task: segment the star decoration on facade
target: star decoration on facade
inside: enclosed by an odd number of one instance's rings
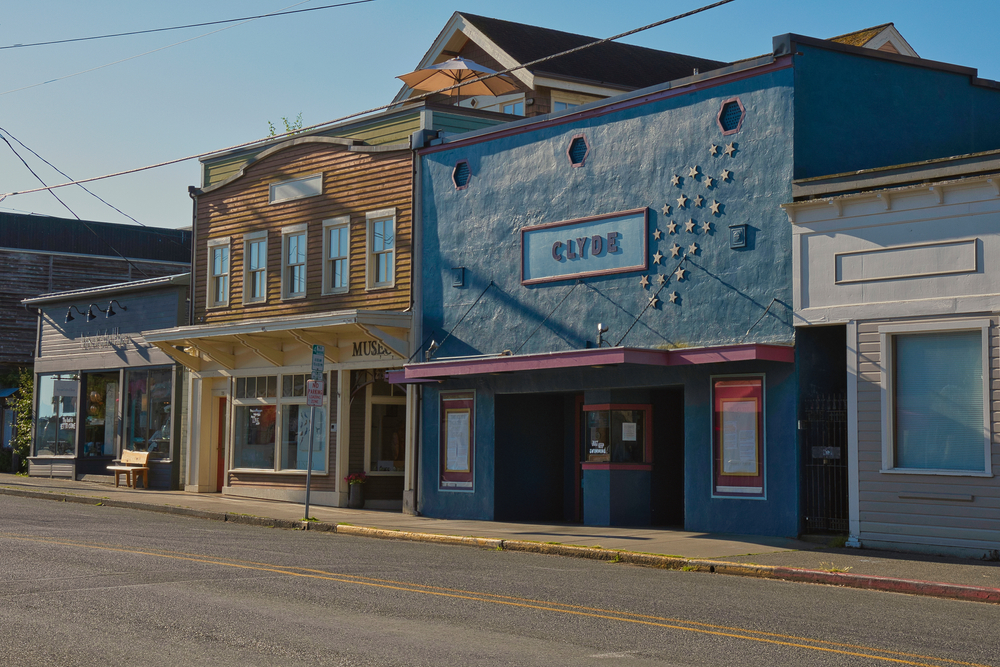
[[[713,187],[714,183],[714,179],[712,177],[708,176],[705,179],[705,183],[706,187],[710,188]]]
[[[682,193],[680,197],[676,200],[678,204],[678,208],[685,208],[688,198]]]
[[[654,308],[655,309],[657,305],[659,300],[657,296],[656,297],[655,295],[650,298],[649,303],[650,307]]]
[[[676,303],[677,299],[678,299],[678,295],[676,291],[669,293],[668,299],[670,304]]]
[[[644,275],[640,277],[640,284],[642,288],[647,288],[649,284],[649,281],[648,276]]]
[[[676,257],[678,256],[681,249],[681,247],[675,243],[669,248],[672,257]]]
[[[657,251],[653,256],[654,265],[655,264],[660,264],[663,256],[657,249]]]
[[[675,234],[677,225],[674,221],[670,221],[667,225],[665,225],[666,228],[670,234]]]
[[[674,175],[672,176],[671,181],[671,185],[680,187],[680,179],[679,175]]]
[[[659,274],[657,277],[657,281],[658,285],[662,286],[666,283],[667,279],[665,274]]]
[[[696,243],[692,243],[688,248],[688,254],[696,255],[698,253],[699,247]]]
[[[661,210],[664,216],[668,216],[669,215],[671,210],[671,206],[667,204],[665,204]]]
[[[703,205],[704,200],[702,196],[699,195],[693,200],[696,207],[702,207]]]
[[[689,177],[692,178],[696,178],[699,174],[699,166],[695,166],[689,169]]]
[[[715,156],[717,156],[720,147],[717,145],[713,143],[710,147],[709,152],[710,150],[710,155]]]
[[[695,233],[696,223],[692,218],[685,224],[685,231],[689,233]]]
[[[720,212],[720,208],[721,204],[717,200],[713,200],[713,203],[709,205],[709,208],[713,214],[718,215]]]
[[[658,229],[656,229],[653,234],[654,241],[655,240],[660,240],[662,235],[662,232]]]
[[[684,280],[685,275],[686,271],[683,267],[679,267],[674,273],[678,281]]]
[[[703,233],[707,234],[711,233],[712,229],[712,223],[707,221],[702,224],[701,228]]]
[[[727,169],[723,171],[721,177],[721,181],[726,181],[730,179],[731,171]]]
[[[728,156],[732,157],[736,149],[733,141],[732,143],[727,144],[723,152]]]

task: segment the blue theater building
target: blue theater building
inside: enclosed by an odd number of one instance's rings
[[[802,529],[798,396],[804,381],[828,371],[811,359],[844,358],[843,338],[797,331],[792,315],[792,233],[781,203],[794,201],[793,184],[817,176],[1000,147],[1000,88],[976,77],[974,70],[795,35],[774,38],[772,54],[560,112],[428,142],[420,151],[418,170],[420,226],[414,249],[422,351],[394,379],[420,386],[418,511],[430,517],[672,526],[691,530],[795,537]]]

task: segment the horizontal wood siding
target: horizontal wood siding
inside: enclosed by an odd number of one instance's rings
[[[123,260],[104,256],[68,255],[0,250],[0,310],[6,314],[7,319],[0,331],[0,365],[29,365],[33,364],[37,326],[37,309],[26,308],[19,302],[23,299],[56,292],[73,290],[182,273],[188,270],[187,265],[170,263],[137,262],[133,265]]]
[[[991,389],[992,393],[992,463],[994,477],[967,477],[963,476],[881,473],[882,463],[881,347],[878,326],[891,323],[887,321],[861,322],[858,328],[858,444],[860,531],[861,540],[905,543],[928,547],[941,546],[974,549],[996,549],[1000,543],[1000,428],[1000,362],[997,352],[1000,340],[996,332],[997,317],[993,317],[990,340]]]
[[[403,310],[410,305],[411,263],[412,177],[413,159],[411,151],[372,154],[352,152],[340,145],[308,143],[282,150],[251,166],[244,176],[223,187],[199,197],[194,289],[195,323],[236,321],[256,317],[274,317],[353,308]],[[395,286],[384,289],[366,290],[366,212],[396,208]],[[350,215],[350,290],[344,294],[322,296],[323,258],[323,220]],[[307,223],[307,297],[281,300],[282,227]],[[268,231],[267,301],[243,305],[244,234],[263,230]],[[227,308],[206,308],[208,269],[208,240],[230,236],[230,301]],[[269,184],[318,173],[324,174],[322,195],[269,205]]]
[[[420,119],[418,114],[406,117],[389,119],[360,128],[353,128],[327,131],[320,134],[327,136],[349,138],[361,140],[367,145],[373,146],[408,142],[411,135],[420,129]]]

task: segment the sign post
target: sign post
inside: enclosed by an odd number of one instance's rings
[[[310,409],[307,467],[305,498],[305,521],[309,521],[310,490],[311,486],[311,472],[313,465],[313,450],[314,444],[316,408],[323,405],[325,355],[325,347],[321,345],[312,345],[311,378],[306,384],[307,404]]]

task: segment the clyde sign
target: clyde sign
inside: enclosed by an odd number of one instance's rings
[[[648,266],[648,209],[644,208],[617,213],[527,227],[521,229],[522,249],[522,284],[526,285],[595,276],[646,270]]]

